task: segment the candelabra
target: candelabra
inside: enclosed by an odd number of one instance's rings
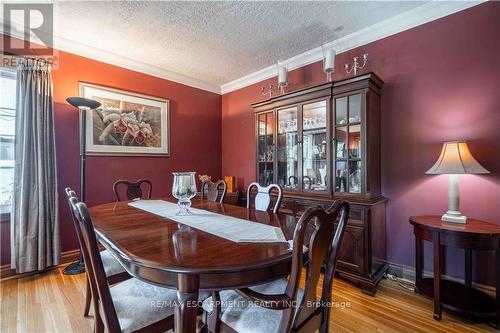
[[[271,99],[273,94],[278,93],[284,94],[285,92],[285,88],[287,87],[288,83],[287,74],[288,70],[286,66],[281,64],[279,61],[277,65],[278,75],[277,90],[276,90],[274,85],[270,84],[267,88],[263,87],[261,89],[262,94],[265,96],[265,95],[269,95],[269,99],[270,97]]]
[[[354,57],[353,60],[353,62],[350,69],[349,68],[349,64],[345,64],[345,69],[347,74],[351,74],[349,73],[353,72],[355,77],[357,74],[357,70],[363,69],[367,63],[368,55],[366,52],[364,55],[363,53],[363,63],[361,66],[358,62],[358,57]]]
[[[332,77],[333,69],[324,69],[324,71],[326,75],[326,80],[327,82],[331,82],[332,81]]]
[[[261,90],[262,95],[267,96],[265,95],[269,95],[269,98],[272,98],[272,95],[278,93],[278,92],[283,90],[285,88],[283,87],[279,87],[279,90],[276,90],[273,84],[271,84],[266,88],[267,87],[262,87]]]
[[[285,92],[285,88],[288,86],[288,82],[282,82],[278,83],[278,85],[279,92],[282,96]]]
[[[286,86],[288,85],[288,70],[287,66],[283,64],[278,61],[277,65],[278,73],[278,87],[280,94],[284,94]]]

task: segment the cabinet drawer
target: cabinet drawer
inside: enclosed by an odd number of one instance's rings
[[[310,203],[312,202],[303,202],[297,201],[296,203],[296,207],[297,213],[301,214],[307,210],[308,208],[313,207],[320,206],[324,208],[325,209],[329,207],[330,205],[326,203],[320,202]]]
[[[328,209],[335,201],[323,201],[311,202],[291,201],[291,200],[285,203],[282,203],[282,207],[293,210],[294,209],[296,210],[297,214],[301,214],[311,207],[318,206],[322,207],[324,209]],[[362,222],[364,215],[364,211],[359,209],[354,208],[351,204],[349,215],[349,219],[357,220]]]

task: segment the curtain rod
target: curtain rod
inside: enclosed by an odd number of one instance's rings
[[[15,54],[11,52],[1,51],[0,52],[5,56],[10,56],[19,58],[23,58],[33,60],[38,60],[49,64],[52,65],[54,64],[53,60],[51,59],[44,58],[43,56],[38,57],[22,55]]]

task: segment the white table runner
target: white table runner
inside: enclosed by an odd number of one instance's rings
[[[162,200],[141,200],[128,203],[128,205],[151,213],[160,216],[173,220],[177,222],[217,236],[235,242],[260,242],[264,243],[281,242],[287,242],[287,241],[281,229],[276,227],[233,217],[215,213],[209,211],[193,208],[189,208],[193,215],[183,216],[179,216],[175,214],[179,211],[179,205]]]

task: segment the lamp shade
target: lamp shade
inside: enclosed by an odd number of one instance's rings
[[[488,174],[489,172],[477,162],[470,152],[466,142],[462,141],[455,141],[451,142],[445,142],[440,155],[437,161],[425,174]]]
[[[69,97],[66,99],[68,103],[78,108],[84,108],[95,109],[102,105],[101,104],[101,103],[97,101],[90,99],[79,97]]]

